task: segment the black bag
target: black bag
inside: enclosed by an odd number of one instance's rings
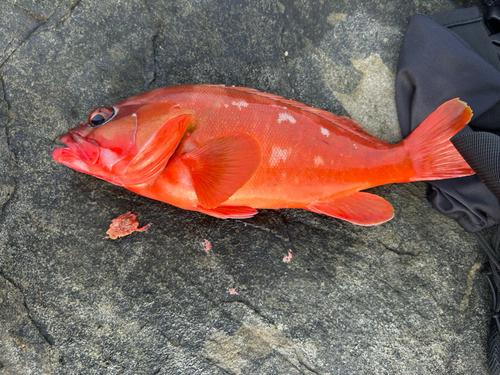
[[[495,134],[500,134],[500,62],[486,33],[481,16],[476,8],[469,8],[440,14],[430,17],[419,15],[411,16],[400,53],[396,78],[396,100],[399,120],[403,135],[407,136],[428,115],[436,108],[447,100],[457,97],[466,102],[473,110],[473,119],[469,125],[452,139],[454,145],[476,172],[476,176],[433,182],[427,194],[430,202],[442,213],[453,218],[469,232],[475,232],[494,225],[500,222],[500,138]]]
[[[493,321],[489,343],[489,364],[491,374],[500,374],[500,200],[500,33],[489,36],[484,25],[482,16],[475,7],[438,14],[430,17],[415,15],[411,17],[404,38],[399,59],[396,78],[396,100],[399,120],[403,135],[407,136],[424,118],[445,101],[457,97],[464,101],[472,108],[474,116],[469,125],[452,138],[452,143],[476,172],[475,176],[431,182],[427,194],[429,200],[437,210],[454,219],[467,231],[475,234],[480,245],[488,256],[489,262],[484,268],[494,296]],[[491,26],[500,27],[500,10],[492,10],[490,14]],[[480,231],[497,225],[490,244]]]

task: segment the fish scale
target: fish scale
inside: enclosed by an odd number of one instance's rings
[[[236,130],[255,135],[262,147],[262,162],[253,179],[249,181],[248,187],[252,188],[257,185],[263,186],[269,178],[280,179],[284,172],[288,177],[287,182],[295,182],[295,178],[299,179],[298,183],[306,183],[319,180],[330,181],[341,175],[343,167],[352,168],[360,164],[348,157],[356,150],[356,143],[348,139],[340,141],[338,134],[336,143],[330,145],[329,138],[322,134],[320,129],[330,125],[318,116],[303,112],[300,108],[272,105],[273,100],[265,97],[261,98],[259,102],[249,104],[244,99],[249,100],[249,94],[237,91],[235,96],[228,95],[223,93],[227,88],[208,94],[204,92],[187,95],[184,91],[180,94],[174,93],[167,95],[169,99],[203,114],[199,119],[200,133],[196,134],[200,143],[218,135],[229,134]],[[320,154],[328,160],[338,161],[336,169],[323,169],[319,174],[313,159]],[[278,122],[281,112],[296,120],[293,124],[288,120]],[[222,101],[219,112],[212,109],[219,106],[217,100]],[[249,105],[239,108],[234,103],[245,103]],[[339,155],[343,153],[345,157],[344,162]],[[207,88],[198,85],[198,90]],[[217,103],[213,106],[207,105],[207,103]],[[306,194],[311,195],[313,191],[309,190]],[[316,122],[311,121],[312,116]],[[311,131],[313,125],[315,131]]]

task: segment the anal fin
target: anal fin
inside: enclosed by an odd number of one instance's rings
[[[196,206],[195,210],[211,216],[223,219],[242,219],[251,218],[259,212],[253,208],[246,206],[219,206],[215,208],[209,209],[200,206]]]
[[[352,223],[365,226],[379,224],[390,220],[394,214],[394,210],[391,204],[382,197],[372,194],[364,192],[357,192],[350,195],[327,201],[314,202],[307,206],[306,209],[314,212],[323,214],[351,222]]]

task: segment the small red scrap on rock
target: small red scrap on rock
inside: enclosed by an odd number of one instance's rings
[[[151,222],[142,228],[138,228],[139,224],[137,220],[136,215],[128,211],[128,212],[112,220],[110,227],[105,238],[116,239],[120,237],[126,236],[136,231],[145,231],[151,226]]]
[[[230,289],[229,293],[234,295],[238,295],[239,293],[234,289],[236,288],[231,288],[233,289]]]
[[[204,239],[204,240],[201,244],[202,247],[207,254],[208,254],[211,248],[211,243],[206,239]]]
[[[288,255],[283,258],[283,262],[287,262],[286,263],[290,262],[290,261],[292,258],[292,254],[291,250],[288,250]]]

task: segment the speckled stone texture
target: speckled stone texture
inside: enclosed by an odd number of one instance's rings
[[[486,282],[479,271],[483,257],[473,239],[451,220],[434,211],[425,199],[425,183],[383,186],[372,190],[395,205],[395,219],[376,227],[361,227],[302,210],[264,211],[250,220],[220,220],[143,198],[118,187],[55,163],[50,156],[60,134],[84,121],[93,107],[109,105],[145,90],[175,84],[220,83],[252,87],[354,118],[375,135],[394,143],[401,138],[396,119],[393,88],[398,52],[409,16],[414,13],[430,14],[475,3],[438,0],[381,1],[229,0],[75,0],[1,0],[0,5],[0,374],[487,374],[486,346],[490,303]],[[129,210],[136,214],[141,224],[153,223],[149,230],[113,241],[103,238],[111,220]]]

